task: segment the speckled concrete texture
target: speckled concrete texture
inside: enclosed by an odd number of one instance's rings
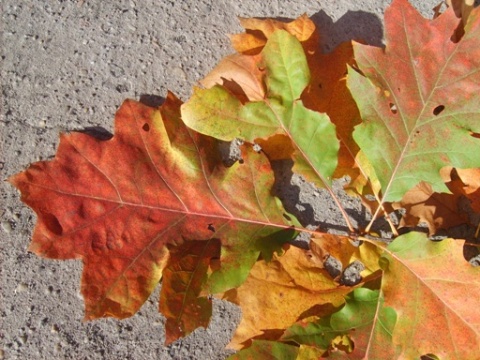
[[[330,50],[341,41],[359,37],[374,45],[382,44],[382,14],[389,1],[371,0],[282,0],[157,1],[147,0],[90,1],[86,0],[2,0],[2,19],[1,78],[2,94],[1,121],[1,163],[2,179],[25,169],[29,163],[52,158],[55,154],[59,132],[101,127],[111,131],[116,109],[126,97],[137,99],[146,95],[165,96],[168,88],[186,101],[193,86],[224,56],[232,52],[227,35],[241,31],[236,16],[294,18],[304,13],[313,17],[326,39],[325,51]],[[215,301],[214,315],[210,326],[168,346],[164,346],[164,319],[157,311],[158,289],[134,317],[121,321],[106,319],[83,323],[83,302],[79,290],[81,263],[77,261],[52,261],[38,258],[26,251],[36,218],[32,211],[20,203],[18,192],[3,180],[1,186],[1,308],[0,359],[223,359],[233,352],[224,349],[239,321],[240,311],[226,302]],[[439,0],[415,1],[424,15],[432,16],[431,9]],[[306,188],[302,202],[317,196],[314,189]],[[322,211],[312,207],[318,221],[326,221]]]

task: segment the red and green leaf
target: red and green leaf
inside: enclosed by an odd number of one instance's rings
[[[306,230],[312,237],[309,251],[287,246],[301,226],[288,214],[273,193],[274,175],[269,160],[293,159],[293,170],[335,195],[330,185],[333,177],[350,176],[353,191],[363,195],[370,190],[375,196],[373,209],[385,212],[401,207],[407,212],[399,225],[414,226],[423,221],[429,225],[430,233],[469,221],[456,204],[463,195],[472,201],[473,210],[479,210],[480,127],[480,9],[468,9],[461,25],[451,9],[432,20],[423,19],[406,0],[394,0],[386,15],[386,49],[354,44],[342,44],[330,54],[323,54],[314,23],[305,16],[286,24],[275,20],[241,19],[247,33],[231,37],[238,54],[227,57],[201,82],[207,89],[195,89],[192,98],[184,105],[170,93],[162,107],[152,108],[128,99],[116,113],[114,137],[104,142],[82,133],[62,134],[55,159],[32,164],[27,170],[8,179],[22,192],[22,200],[38,214],[30,250],[41,256],[56,259],[82,259],[84,266],[81,287],[88,319],[109,316],[123,318],[134,315],[163,277],[159,309],[166,317],[166,343],[208,325],[212,310],[208,294],[216,294],[241,306],[243,317],[230,346],[238,349],[247,347],[231,358],[294,359],[315,358],[354,359],[419,358],[430,353],[443,359],[469,359],[480,351],[479,272],[463,259],[463,241],[448,239],[438,242],[429,241],[424,234],[410,233],[397,238],[388,246],[367,226],[366,235],[353,238],[364,231],[348,225],[353,234],[349,237]],[[356,260],[364,263],[363,281],[355,287],[343,286],[324,269],[327,257],[334,257],[344,268]],[[229,141],[239,137],[251,143],[240,146],[242,161],[225,168],[220,158],[216,139]],[[267,155],[253,150],[252,142],[259,143]],[[348,223],[347,213],[334,197]]]
[[[438,242],[431,241],[422,233],[412,232],[398,238],[387,247],[381,262],[384,272],[382,283],[382,291],[385,301],[385,305],[394,309],[398,316],[392,338],[393,344],[396,348],[396,358],[418,358],[423,355],[434,354],[443,359],[468,359],[480,349],[480,311],[478,311],[478,300],[480,296],[480,268],[475,268],[463,258],[463,241],[448,239]]]
[[[248,146],[242,149],[245,163],[226,168],[221,163],[214,139],[197,134],[184,126],[179,117],[180,101],[170,94],[162,108],[154,109],[133,101],[126,101],[117,113],[115,121],[115,135],[109,141],[101,141],[82,133],[62,134],[56,157],[52,160],[33,164],[25,171],[9,179],[22,193],[22,200],[36,211],[38,219],[29,250],[41,256],[56,259],[82,259],[84,268],[81,285],[86,307],[85,318],[90,319],[107,316],[123,318],[133,315],[145,301],[159,281],[169,258],[168,245],[181,245],[185,241],[206,241],[217,237],[221,242],[220,267],[214,270],[205,287],[206,291],[220,292],[242,284],[260,254],[268,258],[294,235],[279,202],[269,194],[274,180],[268,160]]]
[[[480,113],[478,109],[480,98],[480,9],[473,10],[465,27],[465,35],[456,43],[450,38],[459,22],[451,9],[432,21],[425,19],[405,0],[396,0],[385,12],[386,45],[384,49],[354,43],[354,49],[357,71],[350,69],[348,77],[348,84],[362,116],[362,123],[354,130],[354,138],[373,166],[382,187],[383,202],[399,201],[406,192],[422,181],[429,183],[435,192],[449,192],[440,175],[440,168],[447,166],[462,168],[480,167],[479,139],[473,134],[480,133]]]

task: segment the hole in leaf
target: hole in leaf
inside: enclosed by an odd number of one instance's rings
[[[214,225],[213,227],[213,223],[209,223],[207,229],[213,232],[214,232],[216,231]]]
[[[260,153],[262,150],[261,146],[258,144],[254,144],[253,146],[253,150],[258,153]]]
[[[469,241],[468,240],[464,243],[463,250],[463,256],[466,261],[468,261],[471,266],[476,267],[480,267],[480,250],[478,246],[475,242]]]
[[[389,107],[391,111],[393,114],[397,114],[398,111],[396,105],[392,103],[389,103]]]
[[[290,216],[284,213],[283,216],[286,220],[291,221],[292,219]]]
[[[243,159],[239,159],[238,161],[240,164],[244,164],[244,160]]]
[[[143,130],[147,132],[150,130],[150,127],[148,123],[145,123],[142,127]]]
[[[436,116],[440,114],[445,108],[445,106],[443,105],[438,105],[438,106],[434,108],[433,113]]]

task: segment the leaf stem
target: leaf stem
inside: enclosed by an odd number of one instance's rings
[[[365,229],[364,233],[369,233],[373,224],[373,223],[377,218],[380,211],[380,210],[384,210],[384,209],[381,202],[379,202],[379,206],[377,208],[375,212],[372,216],[372,218],[371,220]]]
[[[264,98],[264,103],[268,106],[274,115],[278,122],[279,126],[283,131],[285,135],[289,137],[293,145],[299,152],[308,163],[317,175],[333,199],[340,211],[345,221],[350,233],[359,233],[353,226],[348,215],[342,205],[326,178],[324,176],[312,163],[310,159],[297,142],[292,135],[289,129],[286,128],[282,120],[280,115],[276,112],[268,98]]]
[[[375,236],[365,235],[361,236],[357,236],[353,239],[351,235],[340,235],[336,234],[336,236],[352,239],[350,240],[356,240],[368,242],[377,246],[378,246],[379,242],[381,244],[387,244],[393,241],[393,239],[389,238],[384,238]],[[291,229],[295,230],[295,231],[307,233],[311,235],[317,235],[321,236],[326,235],[331,235],[333,234],[327,232],[316,230],[310,230],[305,228],[291,227]]]
[[[399,234],[395,226],[392,222],[389,216],[389,215],[385,209],[382,202],[378,199],[379,198],[375,195],[379,205],[373,215],[371,220],[365,229],[365,233],[369,233],[374,222],[377,218],[380,211],[381,209],[385,214],[384,218],[388,223],[394,236],[397,237]]]

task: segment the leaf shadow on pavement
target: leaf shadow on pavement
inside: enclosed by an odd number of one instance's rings
[[[314,22],[321,37],[324,52],[330,52],[342,42],[354,40],[366,43],[366,44],[378,47],[384,47],[383,40],[383,26],[381,20],[374,14],[363,11],[348,11],[338,20],[334,21],[322,10],[313,15],[310,19]]]

